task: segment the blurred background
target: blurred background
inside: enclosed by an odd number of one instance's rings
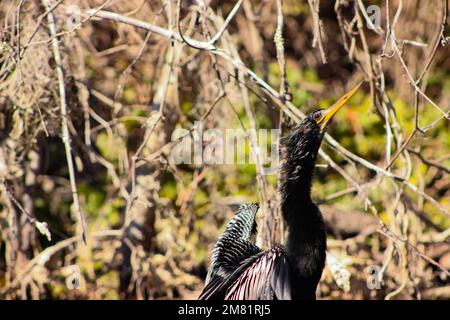
[[[324,214],[328,232],[328,260],[318,292],[318,299],[450,299],[450,175],[450,62],[447,0],[413,1],[289,0],[245,1],[73,0],[1,0],[0,9],[0,299],[196,299],[203,286],[213,245],[240,203],[256,202],[260,203],[258,244],[265,248],[283,241],[283,227],[278,209],[277,174],[263,176],[261,164],[175,164],[170,157],[173,131],[180,128],[191,130],[196,121],[201,121],[205,129],[281,129],[285,135],[305,113],[327,106],[363,78],[367,82],[336,118],[328,132],[339,144],[327,139],[321,147],[328,157],[319,157],[312,194]],[[105,10],[119,15],[101,15]]]

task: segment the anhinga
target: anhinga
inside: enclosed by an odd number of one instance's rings
[[[315,292],[325,264],[326,254],[326,238],[325,227],[321,213],[317,205],[311,200],[311,187],[315,164],[319,148],[327,126],[336,113],[353,95],[360,88],[361,82],[342,97],[328,109],[311,112],[283,141],[285,158],[283,164],[280,184],[281,202],[281,211],[287,227],[287,234],[284,246],[276,246],[264,252],[250,241],[251,235],[256,232],[255,216],[259,208],[257,204],[246,204],[241,206],[236,215],[228,224],[225,231],[218,240],[214,248],[210,269],[207,276],[206,286],[198,299],[220,299],[243,300],[276,299],[280,300],[291,299],[315,299]]]

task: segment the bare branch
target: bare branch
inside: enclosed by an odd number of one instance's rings
[[[71,150],[70,137],[68,126],[68,120],[66,96],[64,77],[64,73],[62,65],[62,60],[57,37],[56,36],[56,29],[55,20],[53,14],[50,10],[51,8],[49,0],[42,0],[43,5],[47,8],[48,13],[47,18],[50,34],[52,38],[52,45],[53,53],[56,65],[56,69],[60,99],[61,126],[62,138],[65,148],[66,158],[69,174],[75,213],[76,213],[80,224],[83,242],[86,244],[86,223],[84,215],[81,210],[78,194],[73,161]]]

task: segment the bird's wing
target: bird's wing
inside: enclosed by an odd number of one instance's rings
[[[264,300],[268,299],[291,300],[290,271],[286,253],[282,247],[275,247],[267,251],[261,253],[250,259],[236,271],[239,275],[227,290],[225,300]],[[230,279],[234,278],[233,274]]]
[[[227,235],[232,234],[234,237],[245,240],[249,240],[252,234],[256,233],[256,224],[255,217],[259,209],[259,205],[256,203],[251,203],[247,204],[242,204],[238,209],[234,218],[230,220],[221,238]]]
[[[258,247],[246,240],[236,239],[236,240],[225,245],[226,250],[221,255],[219,261],[212,263],[208,274],[206,284],[198,300],[211,300],[209,299],[224,300],[226,289],[232,283],[230,279],[236,279],[240,273],[235,272],[238,270],[243,273],[244,268],[239,266],[251,260],[256,256],[262,253]]]
[[[208,282],[215,276],[226,277],[235,271],[238,266],[245,260],[252,256],[261,252],[261,249],[249,241],[240,239],[225,239],[221,243],[220,254],[212,261],[210,269],[207,278],[206,282]]]
[[[206,286],[199,299],[204,300],[216,300],[220,299],[235,300],[269,300],[273,299],[284,300],[291,300],[290,269],[285,251],[282,247],[275,247],[270,250],[264,252],[260,252],[242,262],[238,268],[226,278],[213,278]]]
[[[225,230],[216,243],[214,247],[210,266],[206,281],[207,284],[214,275],[225,276],[235,270],[240,264],[244,260],[251,256],[252,256],[261,251],[260,249],[250,242],[250,237],[256,230],[256,226],[255,217],[259,207],[257,204],[242,204],[239,208],[235,216],[227,225]]]
[[[214,293],[216,299],[224,298],[216,295],[220,292],[215,290],[221,286],[221,285],[241,264],[245,260],[262,251],[250,241],[251,235],[256,232],[256,226],[255,217],[259,207],[257,204],[245,204],[240,206],[235,217],[228,223],[224,232],[216,243],[214,248],[209,271],[206,280],[206,285],[199,299],[208,299],[210,293]],[[224,297],[225,292],[221,293]]]

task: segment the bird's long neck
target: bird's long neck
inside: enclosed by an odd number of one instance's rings
[[[309,230],[316,227],[321,227],[322,219],[320,211],[311,198],[311,189],[317,152],[310,149],[308,151],[303,150],[298,154],[293,153],[287,154],[283,167],[280,187],[281,195],[281,205],[282,213],[288,228],[288,239],[293,237],[297,238],[306,234],[310,234]],[[306,242],[311,239],[302,239]]]
[[[310,138],[295,131],[287,140],[285,144],[284,155],[284,161],[282,167],[282,172],[280,184],[280,190],[282,198],[282,213],[288,225],[296,225],[308,217],[313,212],[304,209],[315,206],[311,199],[311,191],[312,181],[320,140]]]
[[[285,160],[283,164],[280,185],[282,213],[287,227],[287,236],[285,244],[286,248],[297,285],[293,287],[293,295],[302,298],[312,298],[323,269],[325,260],[326,241],[324,224],[320,211],[311,199],[311,187],[315,164],[320,141],[310,141],[307,137],[297,136],[292,136],[287,143],[285,150]]]

